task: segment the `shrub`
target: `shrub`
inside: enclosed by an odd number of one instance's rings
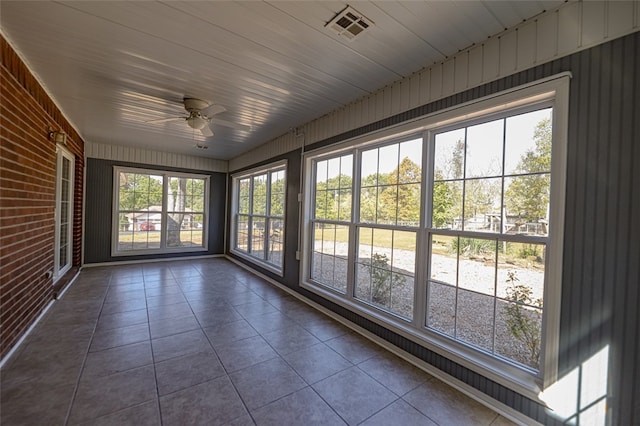
[[[513,303],[508,303],[504,310],[506,324],[510,333],[518,340],[524,343],[529,351],[529,357],[531,364],[538,367],[541,347],[541,311],[537,309],[526,308],[533,306],[538,308],[542,308],[544,302],[539,298],[534,300],[532,297],[532,290],[530,286],[520,283],[515,272],[509,270],[507,281],[507,300]]]
[[[389,263],[389,259],[385,254],[375,253],[372,256],[371,262],[368,268],[371,275],[372,291],[372,302],[385,306],[387,306],[390,302],[390,297],[391,291],[394,286],[399,286],[404,284],[406,280],[402,275],[394,274],[391,269]]]
[[[458,252],[462,255],[468,256],[473,255],[495,254],[496,246],[496,242],[491,240],[462,237],[451,239],[451,250],[454,254]]]

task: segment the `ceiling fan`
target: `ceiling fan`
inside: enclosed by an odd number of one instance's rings
[[[222,119],[214,117],[216,115],[226,111],[226,109],[223,105],[211,104],[203,100],[192,98],[185,98],[183,101],[184,107],[188,114],[183,116],[166,118],[156,120],[146,121],[149,123],[161,123],[171,121],[182,120],[186,121],[187,125],[193,129],[198,130],[206,137],[210,137],[214,135],[210,125],[214,123],[223,126],[245,131],[249,131],[252,127],[245,125],[235,123]]]

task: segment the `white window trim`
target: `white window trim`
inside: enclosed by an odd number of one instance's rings
[[[567,72],[437,112],[415,120],[319,149],[305,152],[303,161],[302,240],[303,254],[301,258],[300,279],[301,286],[384,327],[527,397],[544,404],[539,393],[557,380],[561,301],[566,179],[569,86],[571,74]],[[391,315],[333,291],[327,287],[315,284],[309,280],[311,241],[310,217],[312,206],[312,161],[322,156],[343,155],[348,151],[363,145],[368,146],[379,141],[421,131],[425,132],[454,123],[461,122],[526,105],[551,101],[553,106],[553,132],[550,203],[552,207],[549,220],[551,232],[549,237],[544,294],[543,343],[541,358],[541,378],[518,366],[483,353],[460,342],[438,336],[422,327],[418,328]],[[416,283],[420,290],[418,297],[424,296],[426,279],[417,270]],[[418,241],[417,255],[425,259],[427,242],[423,239]],[[424,319],[424,309],[415,309],[414,318]]]
[[[74,211],[75,157],[71,152],[59,144],[56,148],[56,188],[55,211],[55,229],[53,283],[57,282],[73,265],[73,241]],[[62,268],[59,267],[60,257],[59,249],[61,237],[60,232],[62,190],[61,186],[62,180],[62,164],[64,157],[70,161],[69,182],[70,189],[69,193],[70,205],[68,212],[68,218],[69,227],[67,231],[67,239],[68,243],[67,252],[68,263]]]
[[[231,216],[230,227],[230,252],[239,257],[262,267],[281,277],[284,276],[284,257],[280,267],[265,260],[252,256],[247,252],[236,249],[237,243],[237,235],[236,231],[237,227],[238,205],[238,183],[241,179],[254,177],[253,176],[267,173],[281,169],[285,170],[285,204],[283,208],[283,220],[286,220],[286,183],[288,175],[287,168],[287,160],[281,160],[267,165],[246,170],[231,176],[232,182]],[[282,257],[286,252],[286,241],[283,240],[282,253]],[[286,230],[285,231],[285,240],[286,240]]]
[[[132,256],[154,254],[170,254],[196,252],[204,252],[208,251],[208,232],[209,208],[210,176],[193,173],[175,172],[161,170],[138,168],[119,166],[114,166],[113,179],[113,204],[112,219],[111,252],[112,257]],[[166,226],[162,226],[161,243],[161,248],[152,248],[137,250],[118,250],[118,237],[119,225],[118,221],[119,213],[119,176],[120,172],[146,174],[163,176],[163,192],[162,209],[163,223],[166,223],[166,216],[168,211],[166,194],[169,186],[168,178],[173,177],[181,177],[199,179],[205,179],[203,223],[202,225],[203,239],[203,247],[164,247],[166,237],[164,233]]]

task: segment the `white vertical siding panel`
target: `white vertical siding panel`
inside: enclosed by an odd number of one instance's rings
[[[572,3],[558,10],[558,54],[561,55],[567,54],[576,50],[580,45],[579,37],[580,31],[580,14],[582,2],[578,3]]]
[[[406,79],[401,82],[399,94],[400,94],[399,101],[399,112],[403,112],[409,110],[411,107],[411,79]]]
[[[461,52],[452,60],[454,69],[454,82],[453,91],[457,93],[464,90],[468,87],[468,76],[469,60],[469,56],[468,52]]]
[[[420,98],[420,81],[422,72],[413,74],[410,78],[409,85],[409,100],[408,109],[412,109],[421,105]]]
[[[384,110],[383,115],[384,113],[384,118],[388,117],[392,115],[393,97],[393,86],[387,86],[384,90],[384,101],[383,106]]]
[[[532,21],[519,28],[517,32],[517,46],[516,50],[517,58],[517,69],[521,70],[529,68],[535,64],[536,54],[536,21]]]
[[[551,59],[557,55],[558,19],[558,11],[541,16],[537,21],[536,42],[536,63],[543,63]]]
[[[492,38],[482,45],[483,53],[483,66],[482,70],[483,82],[487,82],[495,80],[499,74],[500,38]]]
[[[375,96],[375,108],[376,114],[375,121],[381,120],[384,116],[384,94],[385,90],[384,89],[375,93],[374,98]]]
[[[468,88],[472,88],[479,85],[483,80],[483,46],[481,45],[476,46],[468,52],[467,79]]]
[[[377,106],[377,95],[373,94],[367,97],[369,113],[369,117],[368,122],[371,123],[377,121],[377,118],[378,114],[376,110]]]
[[[503,76],[511,74],[516,71],[517,64],[516,60],[517,56],[517,31],[512,31],[505,34],[500,38],[499,65],[499,75]]]
[[[455,66],[455,58],[451,58],[443,63],[442,80],[442,97],[448,96],[454,93]]]
[[[602,40],[605,35],[605,21],[606,23],[605,9],[606,3],[599,1],[588,1],[582,3],[582,40],[581,47],[590,46]]]
[[[432,68],[424,70],[420,73],[420,84],[419,101],[420,105],[426,104],[431,100],[432,86],[431,73],[432,75]]]
[[[606,38],[616,38],[629,32],[632,31],[634,23],[634,7],[640,8],[639,2],[623,1],[606,2],[607,12],[607,25]]]
[[[363,126],[369,122],[369,98],[370,97],[366,96],[359,100],[360,110],[360,120]]]
[[[434,101],[441,98],[443,93],[443,74],[443,64],[437,64],[431,69],[430,88],[430,96],[429,100]]]
[[[360,127],[367,123],[363,122],[362,111],[362,104],[359,99],[356,103],[355,101],[351,106],[352,112],[352,120],[350,128],[350,130],[353,129]]]

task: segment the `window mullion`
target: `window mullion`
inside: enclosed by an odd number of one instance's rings
[[[361,162],[360,153],[357,149],[352,152],[353,159],[352,164],[352,189],[351,212],[351,217],[349,223],[349,240],[347,270],[347,298],[352,299],[355,297],[355,266],[357,258],[358,248],[358,230],[357,226],[360,208],[359,204],[360,194],[360,180]]]
[[[416,249],[414,297],[414,309],[413,326],[419,329],[423,329],[426,324],[428,300],[428,284],[430,261],[430,235],[427,229],[427,222],[431,216],[432,206],[433,166],[433,154],[434,150],[432,140],[433,137],[430,132],[424,132],[422,136],[423,141],[422,148],[422,172],[421,179],[422,183],[421,190],[421,205],[420,222],[416,238]]]
[[[162,203],[161,222],[160,243],[160,248],[164,250],[167,246],[168,220],[168,192],[170,188],[169,181],[169,174],[162,174],[163,186]]]

